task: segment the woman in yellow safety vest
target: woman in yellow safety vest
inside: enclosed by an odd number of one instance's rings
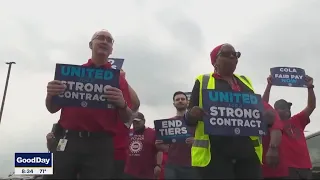
[[[237,91],[249,93],[254,93],[250,80],[244,76],[241,76],[234,74],[239,58],[241,54],[235,51],[234,47],[229,44],[223,44],[216,47],[211,53],[211,62],[214,67],[214,73],[201,75],[197,78],[193,88],[188,111],[185,116],[186,123],[190,126],[196,126],[196,130],[192,150],[192,166],[199,167],[203,179],[261,179],[262,177],[261,173],[262,151],[261,137],[255,136],[213,136],[204,133],[204,124],[202,120],[205,113],[202,109],[202,89],[216,89],[220,91]],[[270,153],[278,153],[275,151]]]

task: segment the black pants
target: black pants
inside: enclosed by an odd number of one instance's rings
[[[82,133],[81,135],[77,132],[70,132],[70,130],[67,134],[67,138],[68,142],[64,151],[53,151],[53,163],[54,175],[45,177],[48,179],[77,179],[78,176],[81,179],[110,179],[112,175],[114,162],[114,149],[113,144],[112,137],[106,134],[102,133],[92,133],[88,135],[83,135],[87,133]],[[55,147],[57,146],[59,140],[62,136],[61,134],[57,134]]]
[[[164,178],[167,179],[199,179],[198,172],[196,168],[192,167],[188,167],[172,164],[167,163],[165,166],[164,173]]]
[[[307,180],[312,179],[312,171],[309,169],[292,168],[291,168],[289,168],[289,175],[288,179],[294,179]]]
[[[121,160],[115,160],[114,163],[114,167],[112,177],[112,179],[123,179],[124,175],[125,161]]]
[[[203,168],[199,168],[200,176],[204,179],[262,179],[262,171],[260,162],[256,154],[253,154],[252,157],[240,158],[236,158],[236,159],[229,157],[222,153],[218,153],[213,151],[211,151],[211,160],[208,166],[207,166]]]

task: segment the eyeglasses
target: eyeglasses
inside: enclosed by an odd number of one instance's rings
[[[113,38],[109,37],[111,36],[97,35],[94,39],[93,37],[93,41],[95,39],[102,41],[105,41],[109,43],[112,43],[113,45],[114,41]]]
[[[237,58],[240,58],[241,54],[240,52],[228,51],[222,51],[218,53],[217,56],[218,58],[218,56],[225,57],[229,58],[229,57],[233,56]]]

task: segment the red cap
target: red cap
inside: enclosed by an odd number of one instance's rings
[[[211,52],[210,54],[211,60],[212,65],[214,65],[216,61],[217,55],[220,51],[222,47],[224,44],[223,44],[216,46]]]

